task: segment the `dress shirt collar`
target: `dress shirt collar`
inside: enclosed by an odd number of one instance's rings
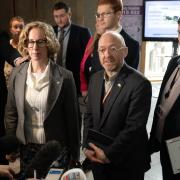
[[[66,32],[68,32],[71,25],[71,22],[70,24],[64,27],[64,28],[60,28],[58,25],[58,32],[61,32],[62,29]]]
[[[118,75],[124,64],[123,62],[122,66],[119,67],[116,71],[112,72],[111,76],[108,76],[106,72],[105,70],[104,72],[104,79],[106,82],[109,81],[114,81]]]
[[[122,27],[119,23],[117,30],[116,28],[115,32],[120,33],[122,31]]]
[[[32,67],[31,62],[30,60],[29,66],[27,70],[27,79],[26,84],[30,87],[37,90],[38,91],[42,91],[40,90],[49,84],[50,65],[50,61],[49,61],[47,66],[46,67],[45,71],[42,73],[32,73]]]

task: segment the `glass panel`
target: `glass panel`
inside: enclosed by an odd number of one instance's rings
[[[167,67],[168,63],[171,58],[173,49],[172,46],[172,42],[147,42],[146,45],[146,50],[145,67],[145,76],[149,79],[154,81],[158,80],[162,80],[163,77]]]

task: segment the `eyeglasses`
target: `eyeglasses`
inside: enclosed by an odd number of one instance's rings
[[[103,54],[103,56],[106,51],[107,49],[110,54],[114,54],[123,49],[127,47],[123,47],[117,48],[114,46],[112,46],[108,48],[102,48],[98,49],[99,54]]]
[[[34,47],[34,43],[35,44],[39,47],[41,48],[46,46],[47,42],[47,39],[41,39],[37,40],[36,41],[34,40],[28,40],[27,45],[28,48],[33,48]]]
[[[101,13],[96,13],[95,16],[97,19],[102,18],[106,18],[111,16],[111,14],[115,13],[113,12],[105,12]]]

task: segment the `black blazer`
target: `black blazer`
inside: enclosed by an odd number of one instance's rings
[[[78,109],[78,105],[75,86],[74,80],[71,72],[65,69],[50,61],[50,79],[49,90],[47,100],[47,104],[45,114],[45,119],[43,124],[45,133],[46,141],[56,140],[60,142],[61,144],[66,146],[69,150],[71,155],[74,160],[79,160],[80,142],[80,130]],[[24,111],[25,87],[29,62],[26,62],[15,68],[12,73],[9,85],[7,106],[6,107],[6,115],[5,119],[6,125],[6,130],[7,134],[15,134],[21,140],[23,144],[27,144],[24,132],[24,123],[26,119]]]
[[[102,113],[102,107],[101,103],[102,95],[104,85],[104,71],[99,71],[93,75],[90,81],[88,93],[88,108],[87,119],[84,121],[85,125],[84,140],[86,144],[86,138],[89,127],[109,136],[114,139],[114,143],[106,148],[103,149],[106,155],[110,160],[114,164],[118,164],[118,168],[126,167],[130,168],[130,167],[134,168],[138,167],[144,171],[149,167],[149,163],[150,157],[148,156],[147,149],[148,135],[147,137],[146,125],[150,109],[151,99],[151,86],[150,82],[139,73],[139,72],[125,64],[124,64],[112,88],[111,93],[106,103]]]
[[[127,47],[128,47],[128,54],[126,58],[125,59],[126,63],[130,66],[136,69],[138,68],[139,62],[139,42],[135,40],[130,36],[122,29],[120,33],[124,39]]]
[[[180,58],[180,56],[175,56],[177,57],[172,58],[169,63],[164,77],[162,83],[160,90],[159,95],[155,109],[154,114],[153,123],[151,132],[150,136],[149,145],[150,151],[151,153],[156,152],[160,150],[160,144],[156,137],[156,130],[158,119],[157,111],[161,100],[163,91],[168,80],[171,75],[176,67],[178,66],[178,61]],[[180,94],[172,107],[165,120],[164,128],[162,138],[163,142],[165,140],[179,136],[180,136]]]
[[[7,33],[3,31],[0,31],[0,83],[1,81],[0,86],[0,91],[2,91],[2,87],[4,89],[6,89],[5,83],[4,70],[4,65],[5,61],[6,61],[13,66],[14,66],[14,60],[18,57],[20,57],[20,55],[17,50],[12,47],[9,42],[9,37]]]
[[[9,37],[7,33],[3,31],[0,30],[0,135],[1,137],[4,133],[4,121],[3,123],[4,117],[4,110],[7,97],[7,90],[5,78],[4,73],[4,66],[6,60],[9,64],[10,64],[14,66],[14,61],[17,57],[21,56],[20,55],[17,50],[12,47],[9,42]]]
[[[66,68],[71,71],[72,71],[76,86],[78,94],[80,94],[80,64],[83,57],[84,52],[89,39],[91,35],[88,29],[84,27],[78,26],[74,24],[71,24],[70,31],[69,41],[68,42],[66,54]],[[56,26],[55,25],[54,30],[57,36],[58,30],[58,26]]]

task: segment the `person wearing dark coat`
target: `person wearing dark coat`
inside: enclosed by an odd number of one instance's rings
[[[150,134],[149,147],[150,154],[160,151],[160,156],[162,168],[163,176],[163,180],[179,180],[180,178],[180,173],[176,174],[173,174],[172,168],[169,155],[167,150],[166,141],[166,140],[174,138],[180,136],[180,113],[179,109],[180,105],[180,72],[178,75],[178,71],[180,71],[180,56],[175,56],[177,57],[172,58],[169,63],[164,77],[161,86],[159,95],[155,109],[154,114],[152,129]],[[177,79],[174,85],[170,88],[171,85],[175,76],[176,76]],[[166,108],[166,102],[168,102],[168,108]],[[163,111],[165,112],[160,115],[160,112],[164,112]]]
[[[128,54],[125,59],[125,61],[127,64],[135,69],[138,69],[139,61],[139,42],[134,39],[127,33],[125,31],[120,23],[120,20],[122,15],[123,5],[122,1],[118,0],[99,0],[98,3],[96,16],[96,20],[100,26],[106,30],[106,31],[111,30],[115,31],[120,34],[121,34],[125,41],[126,45],[128,48]],[[94,45],[94,50],[92,54],[86,62],[85,68],[85,72],[87,81],[90,79],[91,75],[98,71],[103,69],[100,63],[98,53],[97,51],[98,39],[97,39]]]
[[[91,37],[90,31],[86,27],[82,27],[72,23],[71,20],[72,12],[71,14],[71,9],[68,5],[63,2],[59,2],[54,5],[53,12],[54,19],[56,23],[56,26],[54,26],[54,30],[59,41],[61,46],[60,51],[57,56],[56,61],[56,63],[62,66],[71,71],[72,71],[75,82],[78,95],[80,95],[80,65],[85,49],[90,37]]]
[[[84,140],[83,147],[85,147],[84,151],[86,156],[91,162],[93,175],[95,180],[115,180],[119,179],[128,180],[144,180],[144,173],[149,167],[150,157],[148,154],[148,138],[146,128],[151,102],[151,83],[140,73],[126,64],[124,60],[128,52],[128,49],[125,44],[123,37],[119,34],[113,31],[109,31],[101,35],[98,46],[98,50],[101,64],[103,66],[104,70],[95,73],[90,80],[88,92],[88,107],[84,129]],[[95,135],[93,136],[93,131]]]
[[[14,60],[19,57],[20,57],[20,55],[17,50],[12,47],[9,42],[9,40],[10,40],[7,32],[0,30],[0,137],[4,135],[5,134],[4,119],[4,114],[7,97],[7,89],[6,82],[4,74],[4,67],[5,61],[6,61],[13,66],[14,66]]]

